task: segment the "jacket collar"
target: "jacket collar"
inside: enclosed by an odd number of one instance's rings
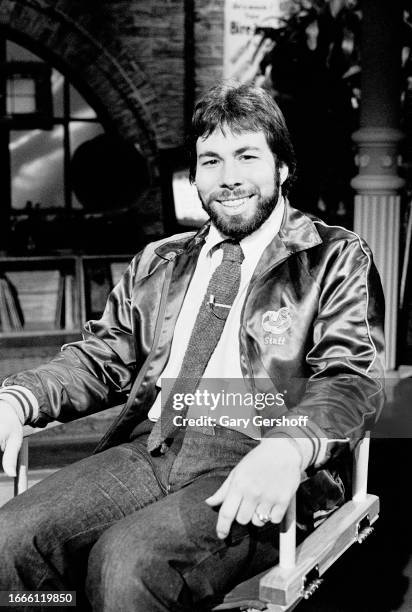
[[[322,240],[318,232],[314,223],[311,218],[299,210],[292,207],[288,201],[286,201],[285,211],[279,233],[279,237],[288,251],[293,253],[308,249],[322,243]]]
[[[278,250],[280,245],[283,245],[285,254],[290,254],[311,248],[323,242],[312,219],[302,212],[292,207],[286,199],[285,211],[280,229],[278,234],[266,249],[269,250]],[[164,259],[168,260],[185,252],[189,255],[192,255],[194,251],[199,250],[203,244],[208,233],[210,225],[210,220],[195,233],[187,233],[180,236],[173,237],[161,245],[155,250],[156,254]]]
[[[192,255],[192,251],[199,247],[199,251],[203,244],[209,231],[210,221],[207,221],[196,233],[190,232],[180,235],[174,236],[155,249],[155,253],[162,258],[168,260],[172,259],[175,255],[179,255],[185,252]]]
[[[313,222],[310,218],[300,211],[291,207],[287,200],[284,214],[279,232],[274,237],[264,251],[254,271],[251,282],[270,269],[274,266],[287,259],[291,254],[311,248],[323,242]]]

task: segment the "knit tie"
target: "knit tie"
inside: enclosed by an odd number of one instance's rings
[[[179,429],[172,421],[178,415],[185,417],[188,409],[187,405],[178,412],[173,408],[173,399],[176,394],[193,394],[197,388],[213,352],[220,338],[231,307],[239,289],[241,273],[241,266],[244,256],[241,246],[238,242],[230,241],[223,241],[220,246],[223,251],[222,261],[211,277],[202,303],[195,322],[183,360],[179,374],[165,402],[162,407],[161,416],[155,424],[148,439],[148,450],[152,452],[160,448],[162,452],[165,448],[165,443],[169,444]]]

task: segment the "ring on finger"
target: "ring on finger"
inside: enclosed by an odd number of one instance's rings
[[[261,522],[264,524],[268,523],[271,519],[270,515],[257,512],[255,512],[256,515],[260,522]]]

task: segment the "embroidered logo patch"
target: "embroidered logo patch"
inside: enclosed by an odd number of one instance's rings
[[[283,307],[276,311],[267,311],[263,314],[262,319],[262,326],[265,332],[269,332],[276,335],[280,335],[286,332],[290,328],[292,321],[291,315],[287,307]]]

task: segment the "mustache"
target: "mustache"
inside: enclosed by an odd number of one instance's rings
[[[209,203],[215,200],[224,200],[237,199],[249,197],[255,195],[255,192],[253,191],[241,189],[236,189],[232,190],[228,189],[221,189],[213,191],[208,198],[208,203]]]

